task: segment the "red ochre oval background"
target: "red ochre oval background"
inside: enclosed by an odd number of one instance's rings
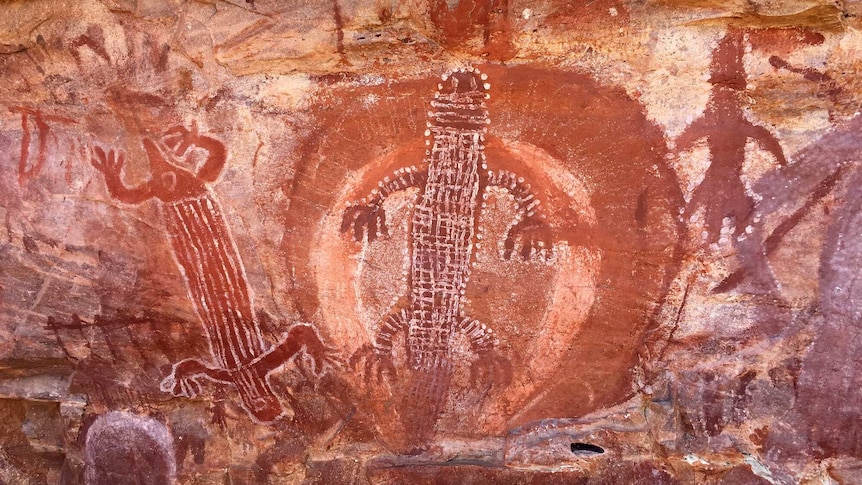
[[[620,88],[603,86],[583,73],[533,67],[488,65],[477,67],[489,77],[491,98],[486,101],[491,122],[488,127],[489,169],[495,168],[490,154],[500,139],[533,147],[548,155],[589,188],[595,219],[587,234],[578,234],[578,243],[601,253],[601,264],[595,280],[595,293],[591,307],[570,342],[566,342],[560,361],[530,396],[520,400],[520,409],[507,408],[507,428],[545,417],[576,417],[622,401],[633,394],[632,371],[658,308],[682,259],[680,236],[684,233],[678,216],[683,200],[675,175],[665,162],[667,150],[663,132],[646,118],[644,109]],[[357,244],[328,223],[341,216],[345,192],[355,193],[352,187],[385,177],[395,169],[412,165],[421,166],[425,156],[424,138],[429,104],[443,71],[421,79],[388,79],[372,83],[335,81],[322,90],[310,106],[308,126],[292,154],[297,172],[281,187],[291,202],[282,222],[286,225],[281,248],[286,270],[292,272],[294,298],[301,316],[323,328],[346,323],[321,321],[321,306],[339,302],[322,302],[312,258],[316,237],[330,237]],[[536,193],[545,205],[556,207],[557,218],[548,220],[558,233],[571,233],[570,221],[562,220],[559,194]],[[541,355],[520,355],[522,359],[541,359]],[[470,315],[489,324],[481,315]],[[317,234],[325,227],[331,234]],[[515,369],[524,362],[512,361]]]

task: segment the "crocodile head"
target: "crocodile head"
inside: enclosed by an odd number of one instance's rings
[[[482,130],[489,122],[485,101],[490,95],[486,92],[491,86],[486,82],[487,76],[472,67],[453,71],[442,76],[442,81],[438,86],[438,90],[431,103],[432,110],[429,114],[431,125],[443,128],[455,128],[469,130]]]
[[[476,69],[469,68],[462,70],[456,70],[442,76],[443,81],[439,88],[440,95],[449,95],[454,94],[463,96],[480,95],[482,100],[489,86],[485,81],[487,75],[482,74]]]

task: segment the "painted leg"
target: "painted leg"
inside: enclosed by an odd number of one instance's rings
[[[366,382],[370,381],[372,375],[376,373],[378,382],[382,382],[385,376],[391,379],[395,377],[396,373],[392,358],[392,340],[396,334],[405,332],[409,321],[408,310],[400,310],[388,316],[384,321],[373,344],[366,345],[356,351],[350,360],[351,367],[356,368],[361,361],[365,360],[365,376]]]
[[[492,386],[505,387],[512,381],[512,366],[508,359],[499,353],[496,348],[497,342],[492,330],[486,325],[470,317],[466,317],[458,323],[457,330],[463,333],[470,340],[472,349],[478,354],[478,358],[474,363],[471,369],[471,380],[474,384],[487,379]]]

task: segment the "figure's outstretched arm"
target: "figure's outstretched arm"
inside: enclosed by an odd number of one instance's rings
[[[782,166],[787,166],[787,161],[784,152],[777,138],[763,126],[750,125],[747,134],[748,137],[759,143],[767,151],[774,156],[778,164]]]
[[[369,241],[372,241],[382,234],[388,234],[386,226],[385,214],[382,205],[386,198],[393,193],[413,187],[418,187],[424,184],[427,178],[427,171],[418,169],[414,166],[395,171],[392,178],[387,177],[378,183],[378,188],[373,190],[368,196],[357,203],[351,204],[344,210],[340,232],[344,233],[353,228],[354,238],[358,241],[362,241],[363,235],[367,232]]]
[[[106,153],[101,147],[97,146],[94,149],[94,155],[91,159],[91,164],[99,171],[103,173],[106,185],[111,196],[116,199],[124,203],[135,204],[148,200],[154,196],[154,192],[151,180],[137,187],[132,188],[128,187],[122,182],[121,173],[125,160],[125,153],[111,149]]]
[[[507,190],[514,198],[519,210],[516,223],[509,231],[505,239],[503,258],[509,259],[514,251],[516,240],[520,239],[522,244],[520,253],[523,259],[529,258],[535,249],[537,255],[542,256],[542,249],[550,249],[553,244],[553,235],[551,229],[544,220],[544,216],[539,209],[540,202],[531,191],[530,185],[525,183],[523,178],[510,171],[502,170],[498,171],[488,171],[484,186],[498,187]]]

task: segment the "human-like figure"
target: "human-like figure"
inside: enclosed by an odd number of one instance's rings
[[[703,207],[705,214],[706,244],[719,242],[725,218],[729,218],[733,223],[732,239],[737,250],[740,266],[745,267],[754,287],[769,292],[776,286],[768,268],[762,242],[755,236],[746,234],[755,208],[755,201],[747,192],[741,177],[745,156],[745,148],[749,139],[753,140],[774,157],[777,163],[783,166],[787,164],[783,150],[776,137],[763,127],[754,124],[744,117],[740,96],[745,92],[746,76],[742,61],[744,50],[744,39],[741,31],[732,28],[724,37],[714,53],[711,70],[712,94],[704,114],[690,125],[676,140],[677,151],[689,150],[699,140],[706,138],[710,154],[711,162],[702,181],[694,191],[684,214],[687,219]],[[715,291],[723,291],[722,284]]]
[[[143,141],[152,176],[148,181],[136,187],[127,187],[120,178],[125,159],[124,153],[95,147],[92,165],[102,173],[111,196],[123,203],[136,204],[154,198],[159,199],[174,255],[185,281],[190,298],[207,334],[213,361],[208,363],[198,359],[187,359],[175,364],[172,373],[161,382],[162,390],[178,396],[193,396],[201,392],[200,378],[234,385],[240,394],[242,405],[255,420],[265,423],[273,421],[284,413],[268,382],[269,374],[303,352],[311,358],[315,372],[322,373],[332,361],[331,349],[325,346],[314,327],[306,324],[293,325],[280,345],[269,348],[263,337],[250,294],[244,267],[219,205],[205,185],[216,181],[225,164],[227,155],[224,145],[214,138],[199,134],[194,126],[191,130],[178,126],[169,130],[159,139],[147,138]],[[196,173],[181,167],[179,159],[198,149],[208,154],[202,166]]]

